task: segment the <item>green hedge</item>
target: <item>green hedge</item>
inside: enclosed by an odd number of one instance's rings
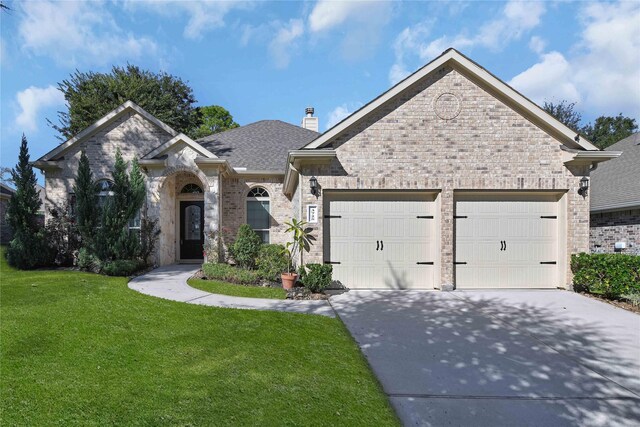
[[[301,271],[301,277],[300,279],[304,286],[306,288],[313,292],[321,292],[328,288],[332,280],[332,265],[328,264],[307,264]]]
[[[145,267],[145,263],[141,261],[137,260],[116,260],[107,262],[102,265],[102,273],[111,276],[130,276],[137,272],[141,270]]]
[[[217,280],[239,284],[257,284],[260,280],[262,278],[260,272],[254,270],[250,270],[234,267],[230,265],[221,263],[206,263],[202,265],[203,274],[206,278],[212,280]]]
[[[571,268],[574,275],[573,281],[575,290],[601,294],[610,298],[615,298],[627,294],[640,293],[640,256],[617,254],[591,254],[582,253],[572,255],[571,262]]]
[[[273,281],[280,281],[282,272],[287,272],[289,262],[288,256],[285,253],[285,248],[283,245],[275,244],[263,244],[261,247],[256,260],[256,266],[263,278]]]

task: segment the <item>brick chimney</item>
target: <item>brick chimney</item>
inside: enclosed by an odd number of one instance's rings
[[[319,125],[318,118],[313,116],[314,112],[314,107],[307,107],[305,110],[305,116],[302,120],[301,127],[316,132],[319,130]]]

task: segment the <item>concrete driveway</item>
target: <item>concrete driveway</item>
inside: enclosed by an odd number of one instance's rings
[[[513,291],[438,292],[418,291],[352,291],[331,298],[332,305],[360,346],[404,425],[435,426],[585,426],[640,425],[640,316],[598,301],[568,291]]]

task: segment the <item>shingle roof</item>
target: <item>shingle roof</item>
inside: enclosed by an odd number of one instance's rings
[[[621,157],[601,163],[596,170],[591,173],[590,195],[591,199],[591,211],[597,211],[609,209],[618,209],[640,206],[640,133],[636,133],[606,148],[607,151],[623,151]]]
[[[197,142],[220,158],[227,159],[232,166],[238,168],[245,168],[250,171],[280,171],[284,173],[284,167],[288,152],[302,147],[318,137],[319,133],[278,120],[263,120],[220,133],[201,138]]]

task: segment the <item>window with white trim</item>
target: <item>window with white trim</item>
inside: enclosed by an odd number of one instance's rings
[[[270,215],[270,203],[268,191],[262,187],[255,187],[250,190],[247,195],[247,223],[261,238],[264,243],[269,243]]]

